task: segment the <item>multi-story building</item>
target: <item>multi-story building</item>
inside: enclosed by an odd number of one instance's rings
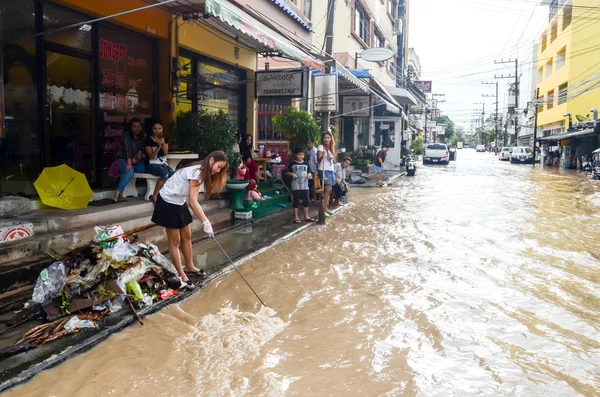
[[[575,165],[582,155],[588,154],[600,145],[599,129],[589,128],[584,131],[575,131],[571,129],[571,121],[584,120],[590,113],[590,109],[600,106],[600,69],[597,64],[600,53],[600,24],[596,23],[598,4],[596,0],[551,0],[549,12],[549,23],[540,36],[538,45],[536,78],[540,83],[536,86],[539,91],[538,107],[538,135],[545,147],[545,151],[558,149],[562,153],[561,166],[568,167]]]
[[[339,68],[348,69],[371,87],[369,92],[361,92],[348,86],[339,85],[341,117],[336,118],[340,141],[348,150],[363,145],[381,145],[385,142],[392,145],[389,155],[392,164],[399,163],[402,149],[408,145],[408,138],[405,106],[414,102],[412,96],[402,87],[404,80],[405,63],[408,57],[407,34],[407,8],[408,0],[349,0],[335,2],[333,37],[333,56],[338,62]],[[390,50],[396,55],[386,61],[374,62],[361,58],[361,52],[371,48],[385,48]],[[327,22],[314,24],[315,31],[313,45],[322,48],[326,35]],[[325,0],[323,6],[313,8],[313,20],[326,22],[328,13]],[[360,109],[356,109],[357,104],[361,104]]]
[[[563,114],[570,113],[574,115],[587,115],[592,107],[600,106],[600,71],[597,65],[597,61],[600,54],[600,24],[596,23],[597,0],[552,0],[550,5],[549,22],[539,37],[536,74],[533,78],[538,81],[539,101],[538,128],[542,136],[560,133],[568,129],[568,121]]]

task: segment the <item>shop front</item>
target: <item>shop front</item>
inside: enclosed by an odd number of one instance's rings
[[[37,195],[32,183],[44,167],[66,164],[85,174],[91,186],[95,188],[107,187],[111,185],[107,172],[122,137],[126,122],[133,117],[145,118],[157,114],[159,97],[158,70],[158,39],[156,34],[147,35],[127,29],[124,25],[126,20],[94,23],[92,15],[113,12],[99,9],[97,2],[78,2],[79,9],[91,4],[89,14],[73,10],[67,2],[61,5],[33,0],[20,2],[2,2],[2,70],[4,87],[1,93],[4,105],[0,138],[1,163],[0,188],[3,194]],[[168,35],[168,13],[155,10],[149,14],[136,16],[138,22],[143,17],[150,18],[147,25],[162,26],[161,33]],[[125,0],[123,6],[134,8],[141,6],[141,2]],[[63,28],[75,24],[71,29]]]

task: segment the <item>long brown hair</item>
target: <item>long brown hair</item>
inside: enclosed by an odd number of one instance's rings
[[[326,132],[324,132],[321,137],[321,143],[323,146],[325,151],[329,150],[335,157],[336,153],[335,146],[335,141],[332,133],[328,131]],[[331,141],[329,147],[325,147],[324,140],[325,139],[323,139],[325,135],[329,135],[331,137]]]
[[[211,153],[202,160],[190,164],[186,167],[201,165],[200,172],[198,179],[199,183],[204,185],[204,192],[205,198],[210,198],[211,194],[221,192],[225,186],[228,167],[228,158],[225,152],[219,150]],[[215,175],[212,174],[212,168],[210,164],[211,157],[213,160],[213,164],[219,161],[223,161],[227,164]]]

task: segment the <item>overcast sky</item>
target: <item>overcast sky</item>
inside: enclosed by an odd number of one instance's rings
[[[541,6],[539,0],[409,0],[409,46],[415,49],[420,58],[423,80],[433,80],[433,93],[444,93],[446,102],[439,106],[452,120],[469,128],[474,108],[481,109],[482,105],[475,105],[474,102],[486,102],[486,115],[495,107],[495,98],[483,98],[482,94],[495,94],[495,85],[483,85],[482,81],[494,82],[494,75],[514,75],[514,64],[494,64],[494,60],[518,58],[521,65],[522,80],[520,102],[529,101],[530,79],[534,41],[548,21],[548,6]],[[500,79],[499,84],[499,104],[500,112],[505,107],[508,79]]]

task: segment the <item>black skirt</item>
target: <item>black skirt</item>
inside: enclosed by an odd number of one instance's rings
[[[186,202],[184,205],[177,205],[165,202],[159,193],[154,209],[152,218],[152,222],[163,227],[173,229],[181,229],[192,223],[193,219]]]

